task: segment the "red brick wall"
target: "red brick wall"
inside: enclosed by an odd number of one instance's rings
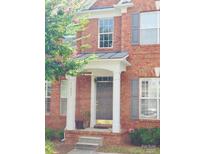
[[[65,127],[66,122],[66,118],[65,116],[61,116],[60,113],[60,82],[55,82],[52,84],[51,99],[50,110],[50,114],[48,115],[46,115],[45,120],[45,126],[49,128],[58,129],[64,129]]]
[[[79,120],[83,118],[83,113],[88,112],[86,111],[90,112],[90,101],[91,97],[90,99],[91,83],[91,77],[89,76],[79,76],[77,79],[77,89],[76,98],[77,96],[76,105],[76,120]]]
[[[114,26],[114,44],[113,48],[109,49],[98,49],[98,19],[91,19],[89,24],[85,31],[80,34],[85,35],[91,34],[89,38],[81,42],[78,42],[78,45],[86,43],[90,44],[93,47],[89,49],[90,52],[103,51],[128,51],[129,55],[128,60],[131,64],[131,66],[127,67],[127,71],[122,73],[121,76],[121,124],[122,128],[127,129],[137,127],[160,127],[160,121],[142,120],[131,120],[130,116],[131,88],[131,80],[140,77],[155,77],[154,67],[160,67],[160,45],[131,45],[131,15],[133,12],[155,10],[155,0],[133,0],[134,7],[128,9],[128,13],[121,16],[123,17],[115,17]],[[90,110],[90,77],[83,76],[85,77],[77,77],[77,93],[76,118],[79,119],[81,118],[81,112]],[[65,128],[65,117],[59,116],[59,83],[55,83],[52,94],[51,112],[51,116],[46,116],[46,126],[56,128]],[[111,1],[107,0],[100,0],[94,5],[102,5],[104,6],[111,5],[111,3],[115,3],[115,0]]]
[[[45,116],[46,127],[56,129],[64,129],[66,125],[66,116],[60,115],[60,82],[56,82],[52,84],[51,102],[50,107],[50,114]],[[77,84],[76,103],[76,120],[79,119],[83,119],[82,114],[88,111],[90,111],[90,98],[91,82],[91,78],[88,76],[81,76],[77,77]]]
[[[87,27],[86,26],[86,30],[79,34],[78,35],[86,36],[90,36],[88,38],[81,40],[83,41],[78,41],[78,44],[76,45],[84,44],[88,44],[92,47],[84,51],[94,52],[99,51],[120,51],[121,49],[121,17],[115,17],[114,20],[114,41],[113,48],[98,48],[98,19],[94,19],[90,20],[90,21]]]
[[[131,109],[130,111],[131,101],[131,80],[140,77],[155,77],[154,68],[155,67],[159,67],[160,65],[160,45],[132,45],[131,42],[131,14],[138,11],[142,11],[155,10],[155,1],[153,0],[133,0],[134,6],[135,7],[129,8],[127,13],[122,15],[121,38],[121,50],[124,51],[128,51],[129,55],[128,60],[131,64],[131,66],[127,67],[127,71],[122,73],[121,78],[122,79],[121,84],[121,124],[123,128],[127,129],[137,127],[137,128],[144,127],[159,127],[160,125],[160,121],[158,120],[141,120],[135,121],[137,120],[131,120],[130,115]]]
[[[113,6],[113,5],[118,3],[120,1],[118,0],[99,0],[95,2],[91,8],[97,7],[101,7],[104,6],[102,7],[107,6]]]

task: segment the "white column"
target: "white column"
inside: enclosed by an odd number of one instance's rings
[[[90,123],[90,127],[93,128],[95,126],[96,122],[96,87],[95,80],[95,76],[92,75],[91,78],[91,110]]]
[[[120,76],[121,73],[117,71],[114,71],[113,74],[113,116],[112,131],[114,133],[119,133],[121,128],[119,127],[121,127],[120,124],[120,79],[121,81]]]
[[[75,130],[75,117],[76,101],[76,77],[69,76],[67,77],[68,81],[68,93],[67,106],[67,110],[66,125],[66,130]]]

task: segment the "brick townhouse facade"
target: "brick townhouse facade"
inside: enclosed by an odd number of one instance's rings
[[[77,35],[78,37],[82,36],[91,35],[86,39],[77,42],[78,49],[81,44],[90,44],[91,48],[84,51],[78,50],[78,54],[76,58],[85,58],[95,52],[98,58],[85,66],[85,74],[75,77],[69,77],[58,82],[52,83],[46,82],[46,118],[45,116],[46,127],[57,129],[65,129],[65,138],[67,143],[74,144],[79,136],[83,135],[96,136],[103,136],[105,139],[105,144],[121,144],[127,141],[126,137],[130,129],[137,128],[141,128],[160,127],[160,91],[159,87],[160,65],[160,52],[159,33],[160,29],[159,22],[159,1],[153,0],[95,0],[90,2],[89,6],[82,13],[89,14],[89,23],[85,30]],[[76,121],[80,120],[88,118],[89,124],[88,128],[82,130],[76,128]]]

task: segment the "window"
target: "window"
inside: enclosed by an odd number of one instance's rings
[[[111,48],[113,45],[113,33],[114,23],[114,19],[112,18],[101,18],[103,19],[99,19],[99,41],[98,45],[99,44],[98,46],[101,48]]]
[[[67,87],[68,83],[68,81],[66,80],[61,80],[60,93],[60,114],[62,115],[66,115],[67,111],[67,93],[68,87],[67,89],[68,85]]]
[[[160,82],[159,78],[141,78],[140,81],[140,118],[143,119],[159,119],[159,114],[160,96]]]
[[[46,113],[50,113],[50,109],[51,95],[51,82],[47,81],[45,83],[45,111]]]
[[[140,14],[140,43],[143,44],[159,44],[159,28],[160,30],[159,23],[159,11],[156,11],[152,12],[145,12]]]
[[[159,11],[155,11],[151,12],[148,12],[136,13],[132,15],[132,44],[139,44],[139,43],[143,45],[150,44],[159,44],[160,40],[160,32],[159,15]]]

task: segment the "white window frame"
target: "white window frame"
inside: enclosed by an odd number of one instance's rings
[[[112,48],[113,48],[114,44],[113,46],[114,42],[114,28],[115,30],[114,25],[115,25],[114,22],[114,17],[107,17],[105,18],[99,18],[98,21],[98,48],[102,49],[103,48],[109,48],[107,49]],[[113,27],[112,32],[100,33],[100,20],[105,20],[103,19],[108,19],[106,20],[112,19],[113,21]],[[112,46],[110,47],[100,47],[100,35],[102,34],[112,34]]]
[[[49,87],[49,84],[52,89],[52,85],[50,81],[46,81],[45,84],[46,82],[45,87],[45,98],[46,99],[49,98],[51,99],[51,94],[49,97],[48,92],[48,85]],[[50,114],[50,107],[49,109],[49,113],[46,109],[45,113],[46,111],[46,114]],[[45,108],[47,103],[48,105],[48,102],[45,100],[45,106]],[[49,103],[51,105],[51,100]]]
[[[68,80],[61,80],[60,87],[60,115],[62,116],[66,116],[66,113],[63,113],[62,112],[61,108],[62,110],[62,103],[65,103],[65,102],[62,102],[62,99],[66,99],[66,112],[67,112],[67,106],[68,92]],[[62,86],[67,86],[63,88],[66,88],[66,96],[64,97],[62,97]],[[65,82],[65,85],[62,85],[63,82]]]
[[[139,25],[140,23],[139,27],[140,27],[139,31],[139,35],[140,39],[139,37],[140,45],[147,45],[160,44],[160,24],[159,22],[158,27],[152,27],[152,26],[145,28],[142,27],[142,14],[150,13],[159,12],[159,16],[160,15],[160,11],[156,10],[158,11],[141,12],[140,14],[139,21],[140,19]],[[157,29],[157,33],[158,31],[157,36],[157,42],[155,43],[143,43],[141,37],[142,37],[141,32],[143,30],[151,30],[152,29]],[[158,16],[157,20],[160,21],[160,17]]]
[[[139,117],[140,119],[155,120],[159,120],[160,118],[160,78],[140,78],[139,89]],[[142,99],[156,99],[157,101],[157,118],[143,117],[141,114],[141,105],[142,107],[141,102]],[[158,81],[159,86],[157,88],[157,97],[142,97],[142,82],[144,81],[148,81],[151,80],[156,80],[157,83]]]

